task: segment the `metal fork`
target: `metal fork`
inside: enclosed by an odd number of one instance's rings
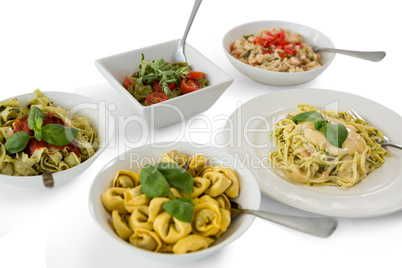
[[[378,141],[381,145],[382,147],[389,146],[394,147],[400,149],[402,149],[402,145],[397,144],[390,142],[390,140],[385,136],[382,137],[384,138],[379,138]],[[358,119],[362,120],[366,122],[358,113],[351,108],[351,109],[348,110],[348,112],[354,119]]]

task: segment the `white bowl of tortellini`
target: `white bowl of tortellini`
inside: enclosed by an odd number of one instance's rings
[[[240,160],[223,150],[204,145],[173,141],[147,145],[127,151],[108,163],[96,176],[90,190],[89,203],[91,215],[95,221],[107,235],[117,242],[116,245],[127,254],[131,253],[162,262],[187,262],[206,257],[232,242],[242,235],[252,224],[254,217],[248,216],[238,216],[231,219],[230,208],[230,201],[234,201],[244,208],[258,209],[260,205],[260,190],[253,175]]]

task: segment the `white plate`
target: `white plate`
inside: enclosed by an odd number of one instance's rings
[[[262,192],[268,196],[286,204],[300,209],[316,213],[338,217],[349,217],[354,218],[378,216],[395,212],[402,209],[402,151],[392,148],[387,148],[393,155],[386,160],[384,165],[370,174],[366,179],[351,188],[329,187],[311,187],[290,182],[279,169],[275,168],[269,164],[268,157],[269,152],[276,150],[271,141],[270,133],[273,128],[273,124],[283,118],[287,113],[294,112],[297,104],[311,104],[323,109],[344,111],[353,108],[373,126],[380,130],[394,142],[402,144],[402,117],[389,109],[375,102],[359,96],[343,92],[318,89],[291,89],[266,94],[253,99],[242,105],[232,114],[226,124],[224,134],[224,144],[228,151],[236,156],[254,172]]]

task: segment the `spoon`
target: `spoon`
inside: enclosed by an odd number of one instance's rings
[[[177,48],[176,55],[175,53],[174,61],[181,62],[187,62],[185,54],[185,42],[190,29],[193,21],[195,17],[202,0],[196,0],[193,7],[192,12],[189,19],[187,26],[184,33],[183,37],[180,42]]]
[[[52,188],[54,185],[54,181],[52,173],[44,171],[42,175],[43,179],[43,184],[46,186],[44,187]]]
[[[358,58],[375,62],[381,61],[385,56],[387,54],[383,51],[362,51],[344,50],[342,49],[328,48],[312,47],[313,51],[315,52],[320,51],[324,51],[338,53]]]
[[[286,227],[319,237],[324,238],[331,236],[337,227],[338,221],[336,218],[323,216],[311,217],[296,216],[280,214],[266,211],[243,209],[241,209],[239,204],[235,203],[237,202],[230,201],[232,207],[230,208],[231,218],[239,214],[244,213],[256,216],[263,219],[279,224]]]

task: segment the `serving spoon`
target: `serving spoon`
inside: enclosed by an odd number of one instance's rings
[[[230,200],[231,206],[230,212],[232,217],[242,213],[253,215],[258,217],[281,225],[289,228],[322,238],[327,238],[333,234],[336,229],[338,224],[338,220],[336,218],[323,216],[309,217],[297,216],[280,214],[272,212],[257,210],[242,209],[238,203],[231,201]]]
[[[202,0],[196,0],[193,7],[188,23],[183,36],[176,50],[176,55],[175,53],[174,61],[181,62],[187,62],[187,60],[185,54],[185,43],[186,39],[191,27],[193,21],[195,17]]]
[[[43,182],[43,184],[46,186],[44,187],[52,188],[54,185],[54,181],[52,173],[44,171],[42,174]]]
[[[383,51],[362,51],[346,50],[342,49],[328,48],[312,47],[313,51],[315,52],[322,51],[338,53],[358,58],[370,61],[377,62],[382,60],[386,55],[387,54]]]

